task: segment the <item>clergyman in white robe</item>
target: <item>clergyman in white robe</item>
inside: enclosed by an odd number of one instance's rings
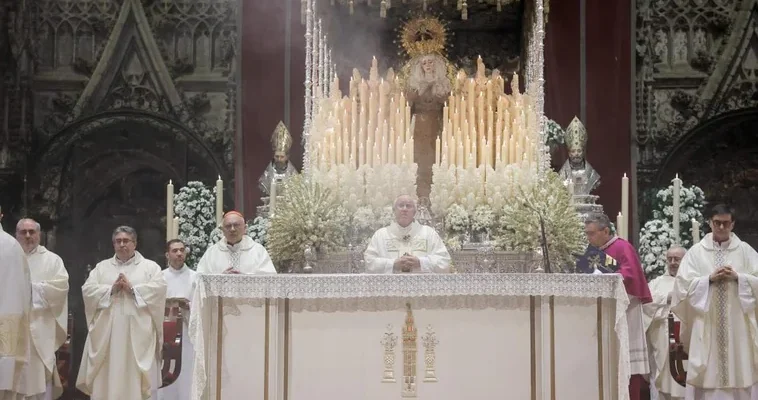
[[[681,263],[672,294],[672,310],[682,321],[681,337],[688,351],[686,400],[758,400],[758,332],[756,308],[758,288],[758,252],[731,232],[728,240],[718,243],[714,241],[713,233],[709,233],[688,251]],[[722,267],[731,267],[723,278],[718,276],[711,282],[714,272],[726,270]]]
[[[681,260],[686,253],[684,248],[679,247],[668,250],[667,255],[668,270],[662,275],[652,280],[649,284],[650,290],[653,300],[644,306],[647,327],[646,332],[652,355],[652,361],[651,391],[656,390],[661,400],[680,400],[684,398],[685,388],[676,382],[670,372],[669,359],[669,340],[668,317],[670,313],[670,300],[675,281],[675,276],[678,270]]]
[[[57,368],[55,353],[65,342],[67,337],[69,276],[60,257],[39,244],[32,251],[27,254],[32,280],[32,297],[31,328],[32,345],[30,355],[30,361],[24,378],[26,382],[26,392],[30,397],[26,400],[50,400],[57,399],[62,393],[62,387]]]
[[[30,327],[31,298],[32,294],[30,272],[25,254],[16,239],[0,229],[0,400],[23,400],[25,395],[20,388],[20,380],[22,371],[27,363],[31,344]]]
[[[116,256],[98,263],[83,286],[82,291],[89,334],[86,341],[77,383],[78,389],[91,396],[91,400],[143,400],[157,397],[159,378],[158,360],[161,355],[166,293],[166,283],[160,268],[156,263],[143,257],[138,251],[129,259],[123,262]],[[116,294],[112,294],[112,287],[122,273],[133,287],[133,292],[120,291]]]
[[[160,389],[158,393],[159,400],[190,400],[194,361],[195,354],[193,346],[189,338],[189,332],[190,310],[187,309],[183,311],[182,347],[181,370],[177,380],[168,386]],[[180,269],[176,269],[170,266],[162,271],[167,284],[167,299],[184,299],[188,301],[192,299],[195,287],[195,279],[196,273],[184,264]]]
[[[197,268],[197,273],[214,274],[219,274],[227,272],[229,270],[244,274],[276,274],[277,272],[269,255],[264,247],[245,235],[240,242],[233,244],[229,244],[225,238],[209,247],[199,262]]]

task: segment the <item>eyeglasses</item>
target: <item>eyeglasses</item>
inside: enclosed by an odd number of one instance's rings
[[[415,205],[411,203],[399,203],[401,204],[397,204],[396,207],[398,209],[414,209],[415,207]]]
[[[727,221],[715,220],[711,220],[710,222],[712,226],[717,227],[724,229],[729,227],[732,223],[734,221]]]
[[[227,224],[223,225],[223,228],[228,230],[233,228],[238,229],[242,227],[244,225],[240,223],[236,223],[234,224]]]
[[[130,239],[114,239],[113,241],[114,243],[119,245],[124,244],[128,244],[132,242],[134,242]]]

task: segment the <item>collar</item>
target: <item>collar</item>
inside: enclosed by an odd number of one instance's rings
[[[619,237],[614,235],[607,243],[600,247],[600,250],[604,251],[619,239]]]
[[[47,250],[44,246],[40,245],[38,245],[33,249],[26,255],[29,256],[36,254],[43,254],[48,251]]]
[[[185,272],[189,268],[185,265],[187,264],[183,264],[181,268],[177,269],[173,268],[170,264],[167,269],[170,270],[171,273],[177,274],[181,274]]]
[[[243,237],[241,241],[233,245],[228,244],[225,238],[222,238],[218,243],[220,250],[226,252],[233,252],[250,250],[254,246],[255,242],[247,235],[243,235]]]
[[[143,256],[137,251],[135,251],[134,255],[129,259],[125,261],[123,261],[119,260],[115,254],[111,260],[111,264],[118,266],[126,266],[139,264],[143,258]]]
[[[737,235],[731,232],[728,240],[719,244],[713,240],[713,233],[707,233],[700,243],[705,249],[712,251],[723,250],[734,250],[740,245],[741,241]]]
[[[420,224],[414,220],[407,227],[402,227],[398,224],[396,222],[392,222],[388,229],[389,233],[393,236],[402,240],[408,240],[412,237],[417,235],[421,228]]]

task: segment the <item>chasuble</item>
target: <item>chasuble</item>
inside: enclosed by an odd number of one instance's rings
[[[21,374],[28,361],[30,346],[30,326],[31,298],[32,294],[30,273],[25,253],[15,238],[0,229],[0,273],[2,277],[0,281],[0,400],[21,400],[25,397],[20,385]]]
[[[136,252],[132,258],[123,262],[114,257],[100,262],[92,272],[82,288],[87,324],[89,332],[84,348],[84,352],[77,382],[77,388],[91,396],[91,400],[144,400],[156,395],[159,384],[158,373],[162,347],[166,289],[166,282],[159,266]],[[124,274],[134,289],[133,294],[122,291],[116,294],[111,293],[112,286],[120,274]]]
[[[414,222],[403,228],[394,221],[390,226],[381,228],[374,233],[364,254],[364,258],[366,265],[366,272],[374,274],[392,274],[395,260],[406,254],[412,255],[418,258],[420,263],[421,273],[449,273],[451,258],[441,238],[433,228]]]
[[[223,273],[230,268],[243,274],[277,274],[276,270],[266,249],[258,243],[252,240],[249,236],[245,235],[240,242],[232,245],[228,244],[225,238],[222,239],[208,248],[198,264],[197,269],[197,273],[210,274],[219,274]]]
[[[756,307],[758,288],[758,254],[755,250],[732,233],[729,240],[719,244],[714,241],[711,232],[689,250],[681,262],[672,293],[672,310],[682,321],[681,337],[689,356],[687,371],[687,399],[719,400],[734,399],[758,399],[758,331]],[[722,266],[730,266],[738,275],[738,279],[710,282],[710,274]]]
[[[55,353],[66,340],[67,336],[69,276],[60,257],[43,246],[39,245],[27,255],[32,283],[32,293],[31,332],[32,344],[30,352],[30,361],[26,369],[23,379],[26,393],[31,396],[26,400],[44,399],[46,392],[50,391],[50,398],[57,399],[62,393],[62,388],[56,364]]]

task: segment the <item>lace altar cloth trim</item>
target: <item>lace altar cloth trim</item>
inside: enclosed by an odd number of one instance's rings
[[[616,300],[615,329],[619,346],[618,385],[619,389],[619,400],[628,400],[628,382],[630,374],[628,330],[626,312],[629,302],[621,276],[617,274],[594,275],[576,274],[513,273],[509,274],[414,274],[380,275],[357,274],[293,275],[198,275],[196,288],[192,304],[197,312],[191,313],[190,334],[196,350],[192,400],[200,400],[206,387],[205,354],[203,325],[203,315],[210,319],[212,307],[217,304],[217,298],[245,300],[266,299],[320,300],[329,299],[374,299],[394,302],[398,299],[466,297],[485,300],[492,296],[501,297],[548,296],[575,298],[599,298]]]

